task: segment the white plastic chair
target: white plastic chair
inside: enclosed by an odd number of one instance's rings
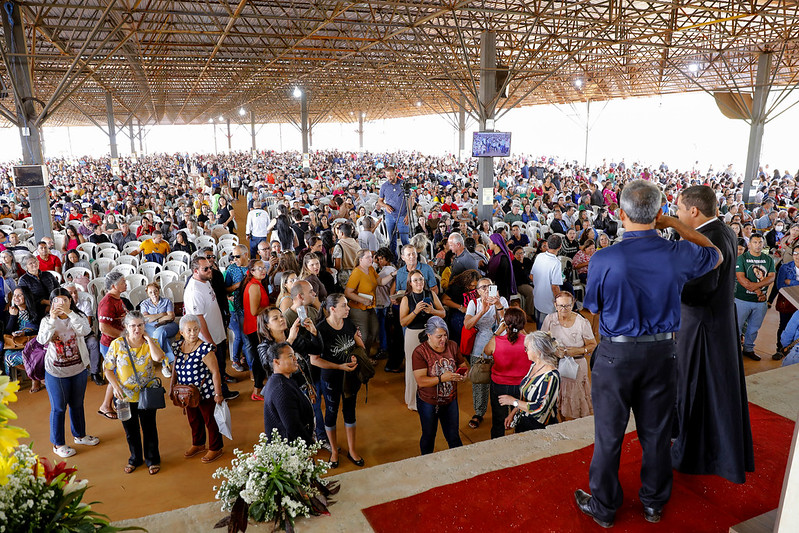
[[[154,275],[153,282],[158,283],[162,288],[169,284],[178,280],[179,274],[173,271],[167,270],[163,270]]]
[[[117,266],[115,260],[108,258],[101,258],[96,260],[92,263],[92,267],[94,271],[95,277],[103,277],[109,272],[116,266]]]
[[[123,254],[130,254],[133,252],[138,252],[140,248],[141,242],[137,240],[133,241],[129,241],[124,245],[122,250]]]
[[[121,272],[126,277],[131,275],[137,273],[136,268],[131,265],[125,264],[120,264],[115,266],[111,271]]]
[[[176,260],[170,260],[165,262],[163,266],[163,270],[175,272],[176,274],[180,274],[188,269],[188,265],[182,261]]]
[[[116,260],[121,254],[119,250],[115,248],[106,248],[104,249],[96,249],[96,256],[99,260],[99,258],[107,258],[111,259]],[[103,244],[109,244],[108,242]]]
[[[64,272],[64,278],[68,281],[72,281],[75,277],[87,276],[91,281],[94,277],[94,273],[90,269],[83,267],[74,267],[69,269]]]
[[[96,256],[96,247],[98,246],[91,242],[85,242],[78,245],[76,249],[80,251],[84,251],[89,254],[93,260]]]
[[[239,238],[237,235],[228,233],[220,236],[218,242],[219,245],[221,245],[225,242],[230,241],[234,243],[235,244],[239,244]]]
[[[52,276],[56,278],[59,284],[63,283],[63,276],[58,272],[54,270],[52,271],[48,271]]]
[[[169,283],[163,287],[163,295],[173,301],[173,303],[182,303],[184,300],[184,286],[183,281],[179,280]]]
[[[149,284],[149,280],[142,274],[132,274],[124,276],[128,286],[128,292],[139,286],[145,287]]]
[[[128,292],[128,298],[133,306],[136,308],[138,308],[141,302],[148,298],[147,290],[146,285],[139,285],[131,288]]]
[[[151,283],[154,279],[155,275],[163,270],[162,266],[155,262],[146,261],[148,262],[141,263],[139,267],[139,272],[145,276]]]
[[[137,271],[140,263],[139,258],[134,256],[128,255],[120,255],[116,260],[117,264],[123,264],[132,265]]]
[[[105,276],[93,279],[89,282],[88,287],[88,293],[94,297],[95,302],[99,302],[106,293],[105,284]]]
[[[178,251],[174,251],[168,254],[166,258],[167,262],[174,261],[180,261],[184,263],[188,267],[191,257],[187,252]]]
[[[100,253],[98,252],[101,250],[109,249],[113,249],[119,251],[114,243],[101,243],[97,245],[96,252]]]
[[[216,244],[213,237],[206,235],[202,235],[196,238],[195,243],[198,249],[208,246],[212,246],[216,252]]]

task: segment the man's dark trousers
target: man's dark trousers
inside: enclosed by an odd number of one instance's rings
[[[612,521],[623,500],[623,494],[618,475],[622,444],[631,408],[634,414],[639,440],[643,451],[639,497],[644,506],[662,510],[671,495],[672,475],[670,444],[673,410],[676,397],[676,346],[674,340],[620,343],[610,342],[603,338],[595,352],[592,374],[592,397],[595,415],[595,448],[590,470],[591,510],[598,519]]]

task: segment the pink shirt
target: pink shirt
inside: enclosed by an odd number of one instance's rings
[[[493,354],[494,362],[491,372],[491,378],[494,383],[505,385],[519,385],[529,370],[531,363],[527,356],[524,346],[524,336],[520,334],[515,344],[511,344],[505,335],[494,337],[495,341],[495,349]]]

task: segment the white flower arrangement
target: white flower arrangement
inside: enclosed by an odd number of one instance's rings
[[[296,518],[322,514],[327,514],[328,496],[337,492],[337,484],[325,485],[320,478],[329,468],[329,463],[314,460],[314,456],[320,448],[320,444],[308,445],[300,438],[290,443],[274,429],[270,440],[264,432],[260,434],[258,442],[250,453],[235,449],[231,466],[220,468],[213,474],[213,479],[223,479],[220,487],[215,486],[216,498],[222,502],[222,511],[231,513],[215,527],[227,527],[232,521],[234,526],[229,531],[244,531],[249,518],[256,522],[275,522],[276,527],[292,532]]]

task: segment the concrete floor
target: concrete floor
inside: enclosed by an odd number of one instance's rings
[[[342,454],[339,468],[333,472],[343,483],[331,518],[302,522],[301,529],[313,527],[314,531],[358,531],[369,530],[359,509],[406,496],[481,473],[578,449],[592,442],[593,420],[589,418],[557,425],[534,436],[511,436],[489,443],[489,419],[474,431],[466,424],[473,413],[469,382],[459,387],[460,430],[464,448],[449,451],[441,434],[435,448],[441,452],[420,459],[418,444],[420,433],[418,416],[404,405],[404,375],[384,373],[381,363],[376,376],[370,383],[367,404],[362,393],[358,402],[358,451],[367,463],[363,470],[355,466]],[[80,477],[89,479],[92,487],[87,494],[88,500],[102,500],[94,508],[117,521],[176,510],[171,513],[129,522],[154,531],[207,531],[221,515],[214,500],[212,472],[232,459],[230,452],[211,465],[202,464],[198,457],[186,461],[182,454],[191,444],[188,424],[180,410],[171,406],[157,414],[162,465],[162,472],[151,478],[143,467],[128,476],[122,472],[128,453],[121,423],[103,418],[96,414],[105,390],[90,383],[86,392],[85,407],[88,433],[100,437],[101,443],[95,448],[79,447],[78,453],[66,462],[79,468]],[[749,376],[750,400],[795,420],[798,392],[794,384],[799,372],[798,366],[781,371]],[[241,398],[231,402],[234,441],[225,441],[226,450],[251,448],[263,428],[262,403],[249,400],[250,382],[242,375],[243,381],[231,387],[242,392]],[[36,452],[52,457],[48,431],[49,403],[46,392],[30,395],[21,390],[20,401],[13,406],[20,418],[17,424],[29,430]],[[755,351],[765,358],[760,362],[745,360],[745,370],[748,376],[778,367],[780,363],[770,360],[774,349],[777,313],[770,309],[759,337]],[[235,204],[240,229],[244,227],[245,205],[240,201]],[[346,442],[342,433],[338,445],[346,452]],[[794,376],[792,383],[781,376]]]

